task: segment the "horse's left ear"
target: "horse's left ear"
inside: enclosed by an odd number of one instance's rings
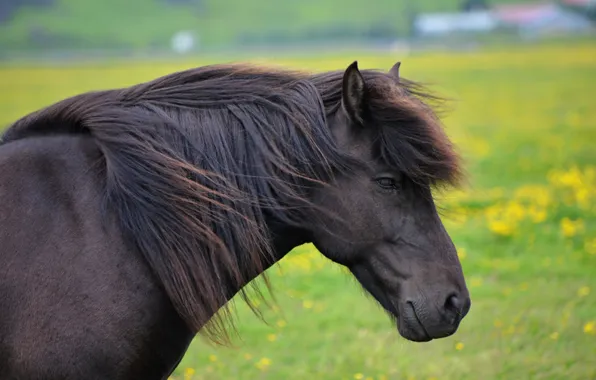
[[[399,73],[400,65],[401,67],[401,62],[396,62],[393,67],[389,70],[389,74],[391,75],[398,80],[400,79]]]
[[[365,99],[365,82],[363,77],[359,70],[357,61],[355,61],[349,65],[345,72],[343,77],[342,100],[342,106],[350,119],[356,123],[363,124],[363,118]]]

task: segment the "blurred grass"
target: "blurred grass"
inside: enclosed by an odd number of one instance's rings
[[[364,32],[379,26],[403,35],[409,26],[407,0],[371,0],[367,2],[356,0],[312,0],[290,1],[255,0],[190,0],[173,5],[165,0],[104,0],[100,1],[86,0],[59,0],[51,7],[23,7],[16,13],[15,17],[4,25],[0,23],[0,46],[15,48],[30,46],[33,30],[62,38],[61,48],[106,48],[112,46],[124,46],[134,48],[169,47],[169,39],[179,30],[189,30],[197,33],[201,46],[212,47],[221,44],[242,44],[242,39],[247,37],[280,36],[293,37],[317,30],[334,30],[338,38],[350,28]],[[420,12],[454,11],[460,8],[461,0],[418,0],[410,9]],[[495,0],[491,4],[515,2],[517,0]],[[44,42],[38,42],[39,47],[44,48]]]
[[[297,248],[270,272],[277,301],[275,308],[264,311],[270,326],[262,323],[239,301],[237,326],[242,339],[236,339],[234,348],[214,347],[197,338],[174,374],[176,379],[457,379],[596,379],[596,160],[596,111],[593,88],[596,78],[596,44],[515,48],[460,54],[436,53],[410,57],[383,55],[351,55],[254,61],[315,70],[342,69],[356,58],[364,68],[388,68],[398,59],[403,60],[402,73],[407,77],[433,83],[440,93],[455,100],[444,120],[449,132],[465,156],[470,177],[467,189],[436,194],[447,227],[457,245],[473,300],[473,308],[455,336],[421,345],[404,341],[377,305],[363,294],[354,280],[307,245]],[[210,61],[206,60],[171,63],[116,63],[63,67],[5,67],[0,69],[0,125],[4,125],[26,113],[80,91],[126,85]]]

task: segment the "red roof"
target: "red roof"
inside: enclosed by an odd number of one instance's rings
[[[567,5],[578,6],[588,6],[592,4],[595,4],[594,0],[562,0],[563,3]]]
[[[554,3],[532,3],[530,4],[523,4],[505,5],[495,6],[494,9],[497,16],[501,21],[512,23],[520,23],[529,22],[537,19],[542,18],[557,12],[558,8]],[[583,0],[570,0],[573,1],[585,1]]]

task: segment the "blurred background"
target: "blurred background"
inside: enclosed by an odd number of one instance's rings
[[[298,247],[269,272],[276,300],[262,310],[268,324],[261,323],[241,302],[236,302],[238,335],[232,348],[217,347],[197,338],[172,376],[178,379],[596,379],[596,41],[596,0],[568,0],[527,2],[517,0],[169,0],[0,0],[0,129],[31,111],[84,91],[127,86],[175,71],[206,64],[245,61],[316,71],[344,69],[356,59],[360,67],[387,70],[397,61],[402,61],[402,76],[429,84],[434,92],[450,99],[442,121],[464,158],[469,177],[467,187],[436,194],[446,227],[456,243],[473,299],[472,309],[454,336],[422,345],[400,339],[390,320],[345,271],[323,258],[310,244]]]
[[[593,0],[564,0],[547,2],[525,3],[518,0],[359,0],[304,0],[298,1],[246,0],[102,0],[1,0],[0,5],[0,49],[3,59],[32,55],[57,58],[149,55],[154,56],[219,52],[240,53],[306,51],[359,47],[368,50],[423,50],[440,48],[469,49],[486,42],[514,40],[533,41],[553,35],[593,35],[596,6]]]

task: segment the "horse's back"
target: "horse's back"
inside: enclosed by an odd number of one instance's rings
[[[82,136],[56,136],[18,140],[0,146],[0,378],[46,379],[105,378],[115,379],[135,377],[152,368],[158,373],[171,358],[162,358],[155,345],[166,342],[165,331],[155,333],[156,326],[170,324],[174,335],[183,332],[167,301],[138,254],[127,248],[124,238],[109,210],[103,208],[105,178],[102,155],[90,138]],[[153,363],[135,363],[135,357],[154,357]],[[147,355],[146,350],[157,350],[153,355]]]

